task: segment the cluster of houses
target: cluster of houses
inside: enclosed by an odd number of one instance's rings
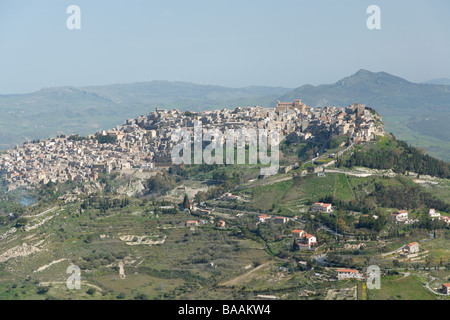
[[[289,218],[285,217],[272,217],[266,214],[262,214],[257,216],[257,221],[260,223],[264,223],[270,220],[276,224],[284,224],[288,222],[289,220]]]
[[[202,221],[194,220],[188,220],[185,225],[188,227],[195,227],[209,223],[207,220],[200,220]],[[217,228],[221,228],[222,229],[226,227],[226,223],[224,220],[220,220],[216,225]]]
[[[357,103],[353,104],[346,108],[339,108],[327,106],[323,108],[319,107],[315,109],[307,106],[299,100],[295,100],[293,103],[277,102],[276,112],[279,114],[289,115],[293,113],[297,115],[297,120],[295,133],[300,139],[307,140],[311,139],[320,134],[323,130],[340,135],[348,134],[355,142],[362,141],[368,141],[372,140],[377,136],[385,134],[382,122],[382,118],[373,110]]]
[[[292,238],[298,241],[297,244],[300,249],[305,248],[310,248],[313,246],[317,244],[317,238],[314,236],[305,232],[304,230],[296,229],[292,231]]]
[[[124,124],[107,131],[102,131],[85,139],[76,135],[67,136],[62,135],[52,139],[29,142],[8,151],[0,156],[0,179],[7,180],[10,190],[23,186],[34,186],[51,182],[75,181],[80,182],[95,181],[100,173],[132,169],[152,170],[156,163],[171,163],[170,156],[175,143],[172,139],[172,134],[179,129],[187,129],[193,131],[195,121],[201,121],[203,130],[218,129],[223,132],[228,129],[241,129],[245,131],[251,129],[264,129],[268,132],[277,131],[282,138],[292,134],[296,135],[303,141],[321,137],[325,131],[329,133],[347,134],[356,141],[365,141],[373,139],[378,135],[385,135],[381,119],[373,110],[362,105],[355,104],[345,108],[327,107],[314,110],[297,100],[293,103],[278,103],[277,108],[247,107],[239,107],[232,110],[225,109],[195,113],[161,109],[157,108],[146,116],[140,116],[134,119],[127,120]],[[101,143],[97,136],[114,137]]]
[[[394,222],[399,223],[408,224],[412,224],[418,222],[418,220],[416,219],[410,219],[406,210],[400,210],[391,214],[391,217]]]
[[[52,139],[26,143],[6,152],[0,156],[0,179],[7,180],[9,191],[22,187],[34,186],[51,182],[57,182],[74,181],[82,183],[97,180],[100,173],[110,173],[134,168],[153,169],[152,161],[154,153],[148,142],[148,134],[137,127],[128,127],[117,130],[103,131],[94,136],[90,136],[86,138],[81,138],[77,136],[68,136],[62,135]],[[115,137],[115,143],[100,143],[98,137],[110,135]]]
[[[417,222],[420,220],[414,219],[410,219],[408,215],[408,211],[404,210],[400,210],[391,214],[391,217],[394,222],[399,223],[408,224],[412,224]],[[441,214],[436,212],[435,209],[430,209],[428,215],[432,220],[436,219],[440,221],[444,221],[445,223],[450,224],[450,217],[446,216],[442,216]]]
[[[434,208],[433,208],[429,210],[429,217],[433,220],[438,219],[439,221],[443,221],[448,224],[450,225],[450,217],[446,216],[442,216],[440,213],[436,212]]]

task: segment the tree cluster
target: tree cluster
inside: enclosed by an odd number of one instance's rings
[[[393,142],[390,146],[382,148],[373,148],[369,150],[360,151],[356,151],[345,161],[341,159],[337,162],[338,166],[344,166],[348,167],[359,166],[378,169],[393,169],[394,172],[403,174],[407,171],[419,174],[434,176],[442,178],[450,178],[450,164],[434,158],[426,154],[421,150],[408,145],[405,141],[397,140],[393,137]]]

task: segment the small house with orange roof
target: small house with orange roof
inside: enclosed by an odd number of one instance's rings
[[[412,242],[405,246],[405,250],[410,254],[414,253],[418,253],[420,249],[419,248],[419,243],[417,242]]]
[[[305,231],[303,230],[296,229],[292,231],[292,237],[296,239],[301,239],[304,234],[305,234]]]
[[[338,279],[340,280],[356,278],[360,278],[361,276],[361,274],[359,274],[358,270],[352,269],[337,269],[338,275]]]
[[[450,295],[450,283],[446,283],[442,285],[442,290],[443,294]]]

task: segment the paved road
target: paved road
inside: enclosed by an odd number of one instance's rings
[[[343,235],[332,229],[324,225],[320,228],[322,229],[330,233],[331,233],[336,236],[343,237]]]
[[[290,176],[281,178],[273,180],[267,180],[260,183],[247,185],[248,186],[238,186],[233,190],[242,190],[256,187],[269,185],[284,181],[291,180],[295,177],[292,175]]]
[[[222,210],[235,212],[248,214],[257,215],[262,215],[265,213],[258,212],[246,211],[242,210],[232,209],[220,207],[216,207],[217,210]],[[286,218],[290,220],[297,221],[293,218],[291,217],[286,217],[279,215],[271,215],[267,214],[268,216],[272,218],[277,217]]]
[[[430,289],[430,284],[438,278],[432,277],[432,279],[428,282],[426,283],[425,287],[434,294],[438,295],[447,296],[446,294],[439,293],[435,291],[431,288]]]

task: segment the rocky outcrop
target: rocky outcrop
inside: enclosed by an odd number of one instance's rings
[[[28,245],[27,243],[23,243],[21,246],[17,246],[8,250],[0,255],[0,263],[6,262],[7,261],[13,258],[22,257],[28,256],[34,253],[41,251],[42,250],[33,245]]]

